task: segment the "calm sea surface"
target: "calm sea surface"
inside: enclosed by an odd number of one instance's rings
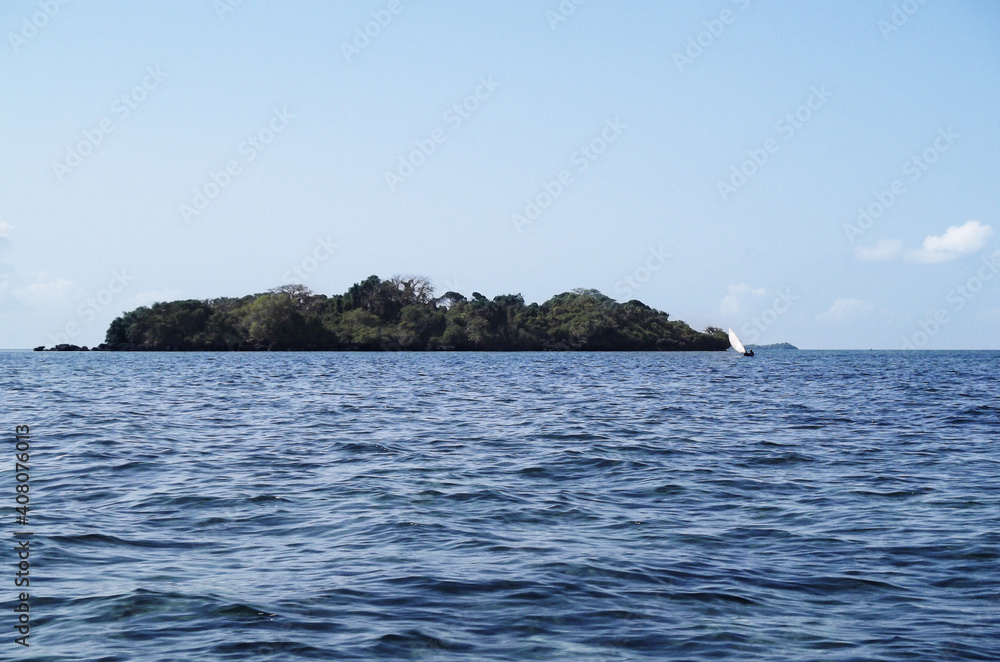
[[[1000,645],[1000,352],[827,352],[761,351],[751,360],[731,353],[317,354],[78,354],[0,353],[1,495],[6,539],[0,567],[0,658],[43,660],[629,660],[997,660]],[[14,524],[14,425],[31,425],[31,647],[15,645]]]

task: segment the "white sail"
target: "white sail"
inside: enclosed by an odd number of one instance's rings
[[[730,328],[728,332],[730,342],[733,348],[738,352],[742,354],[746,354],[746,350],[744,346],[736,335],[734,331]]]

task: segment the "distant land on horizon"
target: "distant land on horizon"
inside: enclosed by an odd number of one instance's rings
[[[757,344],[752,344],[746,345],[746,348],[756,350],[799,350],[799,348],[787,342],[783,342],[781,343],[776,343],[763,345]]]
[[[620,303],[594,289],[578,289],[554,296],[542,304],[526,304],[521,294],[496,296],[491,300],[475,291],[470,298],[451,290],[436,298],[429,280],[418,276],[396,276],[386,281],[372,275],[340,295],[315,294],[303,285],[285,285],[264,293],[235,298],[174,301],[140,307],[113,320],[98,351],[602,351],[725,351],[730,345],[724,330],[711,326],[700,332],[637,300]],[[55,351],[83,350],[71,345],[58,345]]]

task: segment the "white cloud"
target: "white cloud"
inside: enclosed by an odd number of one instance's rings
[[[12,226],[5,222],[0,221],[0,240],[5,240],[9,239],[10,235],[14,228]]]
[[[868,316],[875,311],[875,304],[858,299],[850,298],[837,298],[830,307],[830,308],[816,316],[817,321],[828,323],[846,323],[853,322]]]
[[[751,288],[748,284],[741,284],[728,286],[728,294],[720,301],[720,313],[723,315],[735,315],[744,310],[744,306],[752,300],[767,295],[767,290],[762,288],[758,289]]]
[[[61,304],[69,301],[72,296],[79,293],[79,288],[74,282],[63,278],[51,277],[43,273],[38,276],[37,281],[25,287],[16,287],[10,289],[11,294],[16,298],[31,306],[45,306]]]
[[[872,246],[858,246],[855,250],[855,255],[858,260],[867,261],[884,261],[891,260],[898,256],[902,250],[902,241],[882,239]]]
[[[993,233],[992,228],[977,221],[971,220],[961,226],[950,226],[942,236],[929,236],[924,239],[923,248],[909,251],[908,256],[912,261],[924,263],[938,263],[951,260],[979,250],[985,245],[987,240]]]

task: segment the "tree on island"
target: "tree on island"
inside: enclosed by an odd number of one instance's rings
[[[700,332],[635,299],[622,304],[593,289],[579,289],[559,294],[541,304],[526,304],[521,294],[500,295],[490,299],[475,291],[469,298],[452,290],[435,299],[431,281],[420,276],[398,275],[384,281],[375,275],[351,286],[343,295],[316,294],[302,284],[284,285],[264,293],[241,297],[159,303],[123,314],[110,324],[102,350],[228,351],[291,350],[462,350],[510,351],[567,350],[726,350],[729,338],[715,326]]]

